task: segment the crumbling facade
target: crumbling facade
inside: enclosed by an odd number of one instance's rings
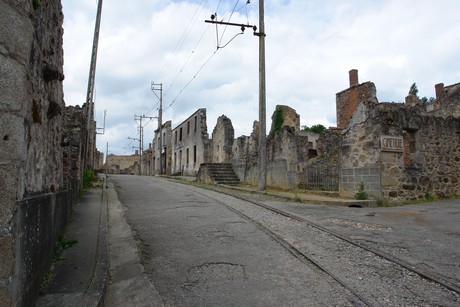
[[[405,103],[379,103],[375,84],[371,82],[359,83],[358,71],[354,69],[349,72],[350,87],[336,94],[337,127],[332,127],[319,134],[300,130],[300,116],[291,107],[278,105],[273,113],[271,129],[267,141],[267,185],[284,189],[313,188],[337,190],[341,196],[353,197],[363,182],[366,194],[378,199],[384,198],[392,202],[408,201],[435,196],[444,197],[460,194],[460,185],[457,178],[460,168],[460,83],[447,86],[441,83],[435,86],[436,99],[425,102],[413,94],[406,97]],[[255,120],[251,135],[234,138],[234,130],[230,119],[223,115],[219,117],[210,140],[207,135],[205,109],[201,109],[171,131],[171,152],[166,154],[172,159],[170,174],[196,175],[201,163],[231,163],[241,182],[258,185],[259,125]]]
[[[153,150],[152,163],[153,167],[152,174],[171,174],[172,156],[172,123],[170,120],[163,123],[160,137],[160,129],[155,130],[154,138],[152,144]],[[162,137],[162,139],[159,138]]]
[[[107,157],[107,172],[110,174],[131,174],[129,175],[139,174],[139,168],[141,156],[140,157],[139,153],[137,149],[133,155],[119,155],[109,154]]]
[[[230,119],[224,115],[222,115],[217,119],[217,123],[213,131],[212,136],[212,150],[211,148],[212,156],[211,163],[230,163],[232,155],[232,148],[234,140],[234,131],[232,123]]]
[[[342,121],[339,156],[341,169],[340,192],[342,196],[353,196],[362,181],[368,193],[377,198],[386,198],[393,202],[415,200],[433,196],[444,197],[455,195],[460,192],[457,176],[460,169],[460,118],[457,113],[460,105],[460,86],[457,84],[440,90],[440,86],[436,84],[437,99],[431,103],[424,103],[414,95],[407,96],[405,104],[389,103],[378,103],[373,97],[374,90],[370,89],[368,94],[364,94],[355,106],[353,101],[349,107],[353,112],[352,118]],[[354,96],[347,92],[354,92],[359,85],[351,85],[349,89],[337,94],[337,104],[347,106],[343,95]]]
[[[210,143],[207,131],[206,116],[206,109],[203,108],[198,110],[172,130],[171,149],[171,173],[191,176],[195,176],[198,172],[200,165],[209,161]]]

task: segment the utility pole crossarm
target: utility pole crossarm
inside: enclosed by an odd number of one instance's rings
[[[256,30],[257,32],[257,27],[256,25],[242,24],[228,22],[211,20],[205,20],[205,23],[209,23],[213,24],[224,25],[236,26],[241,27],[241,30],[244,31],[246,27],[247,28],[252,28],[255,34]],[[211,18],[213,17],[212,15]]]

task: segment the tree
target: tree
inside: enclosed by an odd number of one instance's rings
[[[309,132],[320,133],[322,133],[325,129],[326,131],[326,127],[320,124],[317,124],[310,127],[309,127],[305,125],[302,126],[302,130]]]
[[[416,83],[413,83],[411,86],[408,94],[411,95],[417,96],[418,98],[417,93],[418,95],[418,89]]]

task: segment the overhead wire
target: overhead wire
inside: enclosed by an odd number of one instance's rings
[[[171,54],[169,54],[158,76],[157,75],[157,80],[160,80],[166,70],[167,66],[168,66],[171,59],[175,55],[177,51],[183,44],[185,40],[190,32],[192,24],[196,22],[196,20],[195,16],[197,16],[198,12],[206,5],[208,0],[202,0],[201,3],[196,9],[186,28],[182,33],[180,38],[176,44]]]
[[[196,71],[192,77],[181,89],[177,94],[171,101],[167,107],[163,109],[163,113],[164,112],[171,108],[173,105],[187,88],[210,61],[214,57],[218,50],[224,48],[231,42],[239,35],[243,34],[242,32],[235,35],[224,45],[220,46],[223,38],[223,34],[219,42],[218,30],[216,27],[217,39],[217,46],[213,53],[208,57]],[[169,92],[175,83],[179,76],[179,75],[183,73],[186,66],[189,62],[192,56],[195,55],[195,52],[202,40],[209,27],[207,27],[203,32],[191,53],[179,70],[172,82],[168,87],[166,91],[164,97]],[[250,2],[249,0],[243,5],[242,5],[237,9],[238,4],[240,0],[237,0],[234,6],[232,12],[224,19],[230,20],[235,12],[240,11],[244,7],[246,7],[246,16],[248,21],[247,6]],[[216,12],[217,12],[221,4],[222,0],[220,0],[218,4]]]
[[[237,5],[238,5],[239,1],[240,0],[237,0],[229,17],[228,16],[228,21],[230,20],[234,13]],[[228,26],[226,25],[225,25],[221,38],[221,39],[218,44],[218,48],[219,46],[220,44],[221,46],[222,40],[223,38]],[[225,20],[224,18],[223,20]]]
[[[169,64],[171,60],[175,55],[180,47],[182,46],[189,34],[191,30],[192,26],[197,20],[197,14],[204,8],[208,1],[209,0],[202,0],[200,5],[196,9],[186,28],[182,33],[174,48],[172,53],[169,54],[160,71],[155,79],[160,81],[166,71]],[[159,101],[145,114],[149,114],[156,109],[158,112],[159,108]],[[178,74],[174,80],[176,80],[178,76],[183,69],[182,67]],[[164,96],[166,96],[168,89],[164,92]],[[183,67],[187,64],[185,63]],[[204,36],[204,33],[201,35]],[[172,83],[170,87],[172,87]],[[200,40],[201,42],[201,37]]]

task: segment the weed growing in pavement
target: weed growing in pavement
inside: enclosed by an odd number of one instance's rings
[[[55,244],[54,250],[53,263],[59,261],[66,259],[66,258],[62,256],[63,250],[67,249],[73,246],[79,242],[76,240],[65,240],[63,236],[60,236]],[[51,282],[53,278],[53,265],[46,273],[40,285],[39,291],[39,295],[44,295],[48,286]]]
[[[50,284],[53,277],[52,269],[51,269],[49,270],[48,270],[43,279],[40,285],[39,291],[39,295],[44,295],[49,284]]]
[[[366,200],[368,198],[368,194],[365,191],[364,186],[364,182],[363,184],[362,180],[359,186],[358,191],[354,194],[355,199],[360,200]]]
[[[391,203],[387,198],[380,198],[378,199],[377,200],[377,207],[394,207],[399,205],[395,203]]]
[[[78,243],[78,241],[76,240],[65,240],[63,236],[60,236],[55,244],[54,252],[54,256],[53,260],[54,262],[59,261],[67,259],[66,258],[62,256],[62,254],[64,250],[72,247]]]
[[[294,193],[294,202],[301,202],[302,201],[300,196],[296,193]]]

